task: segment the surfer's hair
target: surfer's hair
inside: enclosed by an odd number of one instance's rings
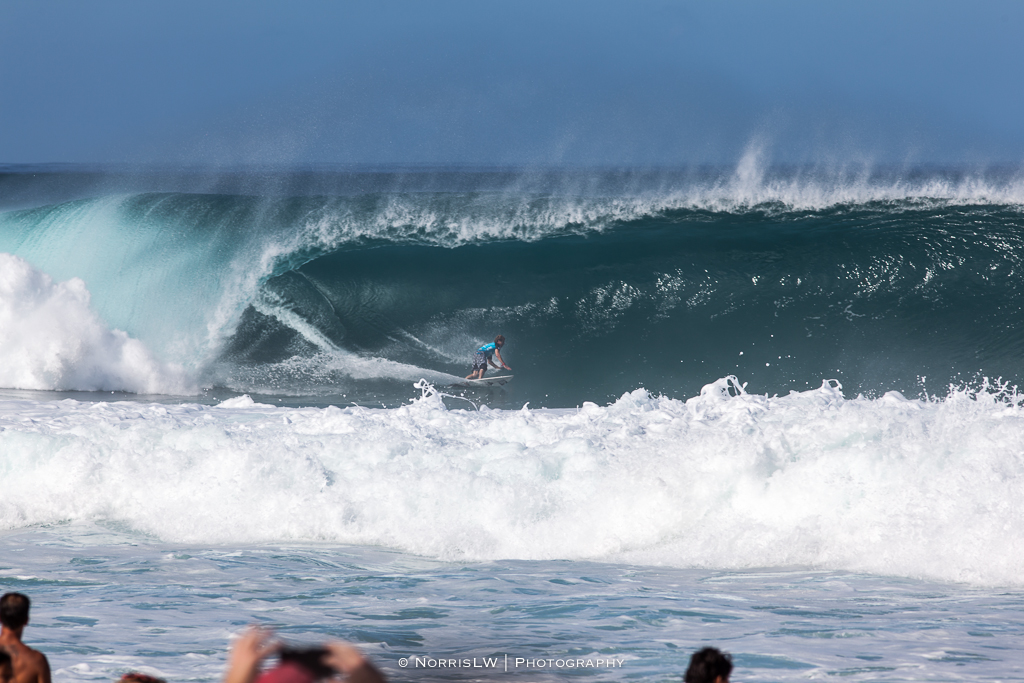
[[[727,681],[733,667],[730,655],[712,647],[706,647],[694,653],[691,658],[689,666],[684,677],[684,683],[714,683],[720,676],[723,681]]]
[[[12,660],[10,655],[6,649],[0,647],[0,667],[12,664]]]
[[[494,341],[496,344],[500,342],[500,343],[504,344],[505,340],[504,336],[500,334],[496,336]]]
[[[22,627],[28,623],[28,618],[30,605],[30,601],[28,597],[20,593],[11,592],[3,595],[0,599],[0,623],[5,627],[12,629],[17,629]]]

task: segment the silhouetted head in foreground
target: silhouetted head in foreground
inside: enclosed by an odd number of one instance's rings
[[[119,679],[118,683],[166,683],[165,679],[162,679],[138,672],[133,671],[125,674]]]
[[[684,677],[684,683],[728,683],[732,667],[731,656],[715,648],[708,647],[697,651],[692,655],[689,666]]]
[[[17,630],[23,628],[28,622],[28,618],[30,605],[30,601],[28,597],[22,594],[11,592],[3,595],[0,599],[0,625],[13,630]]]
[[[10,683],[14,679],[12,659],[8,652],[4,649],[0,647],[0,683]]]

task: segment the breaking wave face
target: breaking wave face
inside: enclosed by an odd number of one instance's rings
[[[0,384],[11,387],[189,394],[205,388],[331,401],[402,403],[416,378],[444,385],[466,374],[470,350],[500,332],[508,338],[507,359],[518,376],[501,401],[558,407],[612,399],[639,386],[670,396],[690,396],[711,377],[739,374],[761,393],[807,388],[835,376],[852,392],[939,392],[990,376],[1019,382],[1024,340],[1018,283],[1024,249],[1018,230],[1024,213],[1024,175],[1010,171],[772,169],[753,150],[730,172],[469,172],[369,173],[323,171],[273,175],[76,175],[74,171],[1,174],[0,252],[24,274],[10,277],[3,310],[27,323],[3,337]]]
[[[568,410],[450,410],[432,388],[422,383],[423,396],[398,409],[278,408],[240,397],[217,406],[0,400],[0,530],[58,523],[102,523],[176,543],[226,543],[312,541],[380,546],[452,561],[500,559],[587,559],[691,567],[738,568],[804,566],[997,585],[1020,585],[1024,574],[1024,518],[1018,498],[1024,478],[1024,412],[1019,395],[992,389],[975,393],[954,392],[942,400],[908,400],[893,391],[877,399],[845,398],[835,382],[779,398],[748,394],[734,377],[707,384],[698,396],[682,401],[634,390],[604,408],[591,403]]]

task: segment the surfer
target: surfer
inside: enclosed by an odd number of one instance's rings
[[[488,363],[496,369],[502,368],[511,371],[511,368],[506,365],[501,356],[500,349],[505,345],[505,340],[504,336],[499,334],[492,343],[485,344],[476,351],[473,361],[472,372],[465,378],[468,380],[482,379],[487,369]],[[500,365],[494,363],[492,359],[495,354]]]

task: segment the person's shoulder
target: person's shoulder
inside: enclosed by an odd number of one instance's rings
[[[40,662],[46,662],[48,661],[44,653],[28,646],[26,648],[31,657]]]
[[[18,655],[32,665],[33,669],[40,670],[48,670],[49,667],[47,657],[41,652],[22,643],[22,647]]]

